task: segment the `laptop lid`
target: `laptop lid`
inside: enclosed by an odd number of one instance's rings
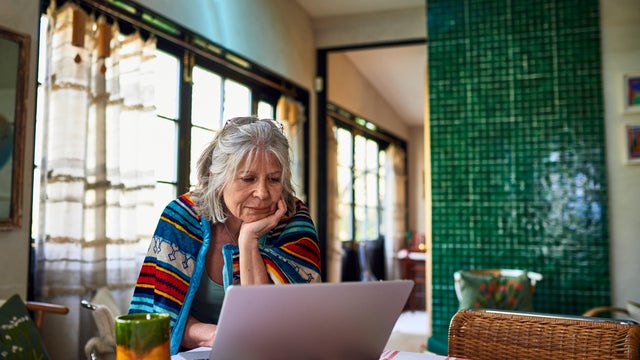
[[[249,360],[278,359],[376,359],[380,357],[413,287],[413,280],[394,280],[390,281],[273,285],[233,286],[228,289],[221,312],[214,342],[209,358],[213,360],[238,359]]]

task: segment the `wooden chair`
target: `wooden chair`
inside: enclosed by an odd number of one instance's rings
[[[28,301],[24,301],[17,293],[4,300],[0,300],[0,332],[2,335],[2,341],[0,341],[0,352],[3,358],[18,359],[49,359],[45,344],[40,333],[44,315],[50,313],[63,315],[68,313],[69,309],[65,306],[44,302]]]
[[[594,307],[588,310],[581,315],[588,316],[601,317],[605,314],[609,314],[611,316],[615,316],[620,317],[620,314],[623,314],[621,318],[629,318],[637,322],[640,322],[640,303],[632,301],[627,301],[626,307],[608,306],[602,306]]]
[[[578,316],[566,316],[536,313],[495,310],[478,310],[459,310],[451,320],[448,337],[448,356],[478,360],[490,359],[494,360],[507,359],[596,359],[600,360],[615,359],[638,359],[638,347],[640,343],[640,325],[632,321],[607,319]]]
[[[25,308],[29,311],[32,320],[37,330],[40,331],[42,324],[44,316],[47,313],[64,315],[69,313],[69,308],[65,306],[57,304],[45,302],[33,301],[23,301]],[[4,304],[6,300],[4,299],[0,299],[0,305]]]
[[[40,331],[43,319],[45,314],[48,313],[64,315],[68,313],[69,311],[68,307],[61,305],[51,303],[32,301],[26,301],[25,304],[26,308],[32,313],[32,319],[38,331]]]

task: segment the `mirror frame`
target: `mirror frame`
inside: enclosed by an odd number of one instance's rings
[[[15,99],[12,164],[11,194],[9,214],[8,218],[0,218],[0,230],[8,230],[20,228],[22,215],[22,204],[24,156],[26,119],[26,108],[28,95],[29,73],[29,69],[30,35],[19,33],[4,27],[0,26],[0,38],[17,43],[19,47],[16,92]]]

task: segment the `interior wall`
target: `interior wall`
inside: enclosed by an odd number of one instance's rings
[[[424,39],[426,32],[426,17],[425,6],[414,8],[353,15],[328,17],[314,20],[313,25],[316,38],[316,47],[321,48],[329,48],[378,43],[393,42],[400,40]]]
[[[0,241],[2,248],[0,255],[0,298],[7,298],[16,292],[25,300],[27,295],[29,254],[30,246],[30,220],[32,176],[33,140],[35,105],[35,87],[39,4],[39,0],[23,0],[19,1],[7,0],[0,0],[0,25],[14,31],[29,35],[31,39],[29,63],[29,71],[28,96],[26,110],[26,127],[24,143],[24,159],[22,163],[23,181],[23,197],[17,200],[22,202],[22,208],[21,227],[15,230],[0,231]]]
[[[426,214],[426,193],[427,189],[425,183],[426,179],[425,168],[425,151],[424,126],[413,126],[409,128],[408,155],[408,169],[409,173],[408,182],[408,187],[409,191],[408,198],[408,226],[410,230],[420,233],[425,234],[426,232],[425,218]]]
[[[328,101],[333,103],[345,109],[374,123],[381,128],[406,141],[409,137],[409,128],[402,122],[400,117],[385,99],[383,95],[378,93],[374,88],[359,72],[350,60],[342,52],[333,52],[328,54],[327,66],[328,70],[326,83]]]

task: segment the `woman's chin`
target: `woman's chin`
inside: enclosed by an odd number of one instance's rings
[[[270,215],[272,215],[269,213],[260,213],[256,214],[250,214],[242,216],[242,218],[241,218],[244,223],[249,223],[257,221],[265,218]]]

